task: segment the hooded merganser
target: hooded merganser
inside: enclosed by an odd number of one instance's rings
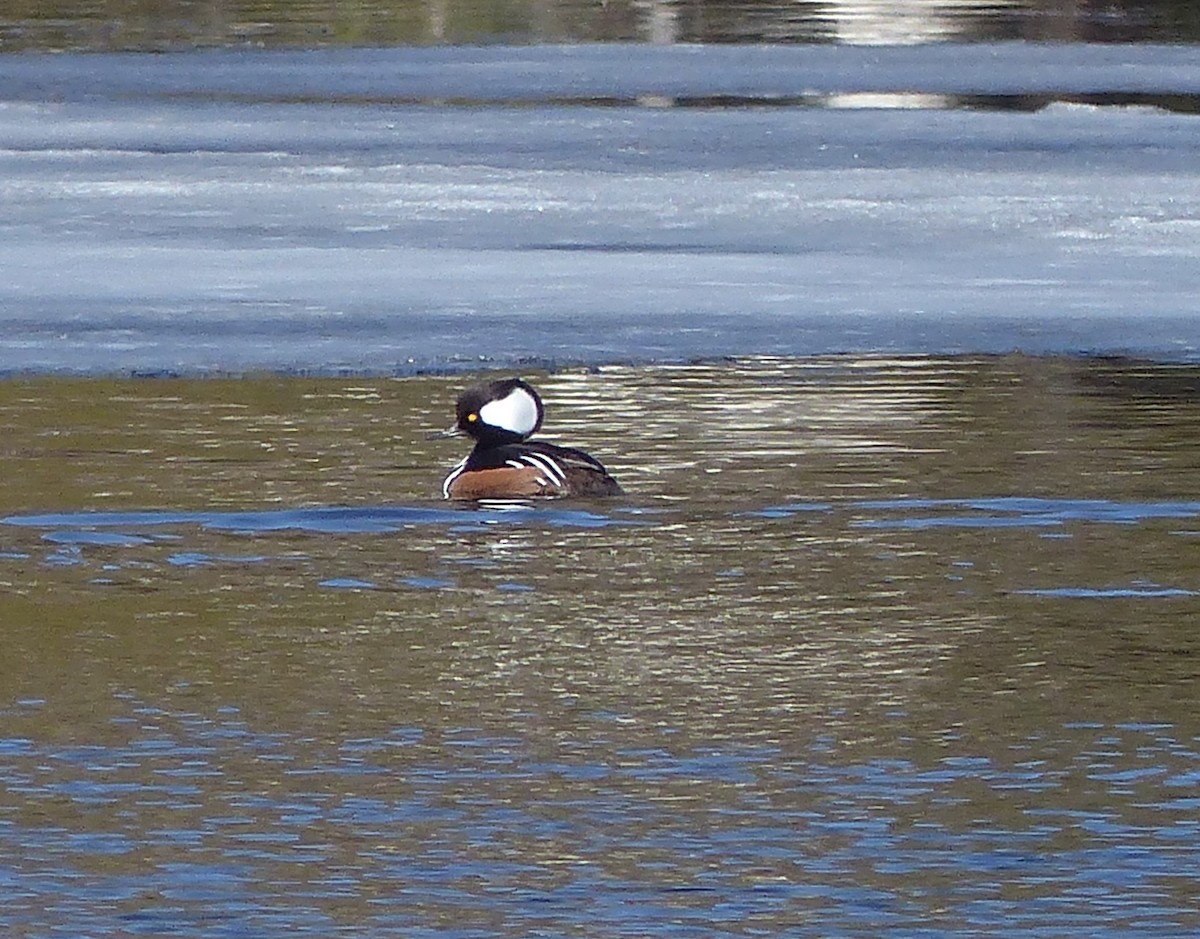
[[[532,386],[517,377],[478,384],[465,390],[457,400],[456,423],[444,435],[466,434],[475,440],[473,451],[452,469],[441,487],[446,499],[465,500],[546,497],[620,495],[623,491],[599,461],[581,450],[526,440],[541,427],[544,413],[542,401]]]

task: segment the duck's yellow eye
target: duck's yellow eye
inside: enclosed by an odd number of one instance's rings
[[[478,421],[479,417],[478,413],[469,413],[466,420],[470,423],[474,423]]]

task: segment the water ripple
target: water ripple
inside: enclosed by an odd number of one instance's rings
[[[730,741],[613,747],[604,721],[581,721],[571,738],[552,743],[521,733],[499,736],[471,727],[442,728],[444,746],[432,750],[422,729],[396,725],[387,739],[315,740],[306,735],[249,733],[237,712],[198,714],[153,708],[160,730],[122,723],[126,735],[69,749],[23,740],[0,740],[6,821],[6,923],[31,934],[53,922],[57,930],[229,936],[232,923],[261,937],[338,934],[350,929],[480,937],[598,930],[606,935],[662,934],[713,938],[735,930],[819,938],[832,917],[847,934],[884,929],[938,937],[974,932],[1032,938],[1061,934],[1064,922],[1097,937],[1189,935],[1198,919],[1180,891],[1200,873],[1192,800],[1181,800],[1167,789],[1195,785],[1196,748],[1169,725],[1063,725],[1022,741],[1028,757],[1016,766],[982,754],[857,759],[836,739],[837,757],[823,747],[739,745]],[[66,805],[86,828],[41,825],[40,811]],[[259,758],[282,748],[295,768],[279,778]],[[1078,810],[1074,791],[1087,786],[1103,809]],[[1116,758],[1141,764],[1114,770]],[[146,710],[125,698],[131,716]]]
[[[80,530],[54,533],[46,538],[65,543],[112,544],[124,545],[147,542],[146,538],[130,534],[105,534],[89,531],[98,528],[148,528],[172,525],[195,525],[208,530],[253,533],[263,532],[300,531],[341,534],[397,532],[415,526],[437,525],[467,528],[511,524],[527,524],[552,527],[602,528],[611,525],[640,524],[639,520],[550,504],[542,505],[511,503],[502,506],[476,507],[395,506],[357,507],[322,507],[242,512],[199,511],[181,512],[166,510],[122,512],[83,512],[16,515],[0,518],[0,524],[22,527]]]

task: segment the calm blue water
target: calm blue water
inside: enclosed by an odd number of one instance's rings
[[[1200,348],[1196,319],[1200,125],[1193,113],[1200,75],[1189,47],[1011,44],[900,47],[718,46],[565,46],[192,53],[174,56],[66,55],[0,56],[0,340],[0,373],[400,373],[528,364],[674,361],[739,354],[1125,353],[1194,361]]]

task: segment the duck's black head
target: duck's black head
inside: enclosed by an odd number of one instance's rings
[[[466,434],[485,446],[495,446],[520,442],[540,429],[544,414],[543,403],[534,388],[520,378],[509,378],[475,385],[465,390],[458,398],[456,409],[456,429]]]

